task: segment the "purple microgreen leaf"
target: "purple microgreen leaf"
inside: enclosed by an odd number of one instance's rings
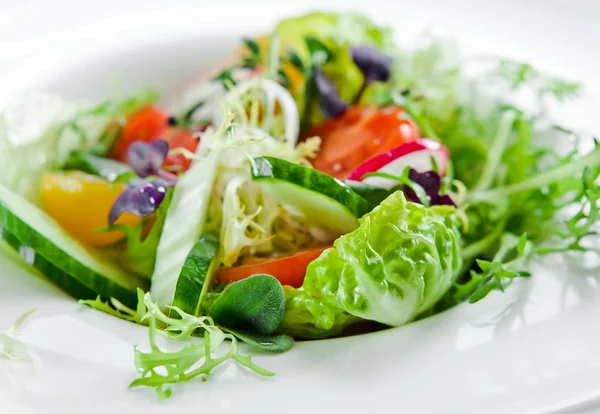
[[[390,76],[390,69],[393,59],[389,56],[382,53],[376,48],[369,46],[355,46],[350,48],[350,52],[352,59],[355,64],[361,71],[365,79],[365,83],[376,81],[387,81]]]
[[[349,105],[339,97],[336,87],[325,75],[322,71],[315,71],[314,78],[315,84],[320,95],[319,107],[326,118],[335,118],[343,114],[348,109]]]
[[[164,199],[167,190],[168,184],[164,179],[158,179],[152,181],[131,186],[124,190],[115,201],[109,213],[108,222],[111,227],[123,213],[128,212],[139,217],[144,217],[153,213],[160,205]]]
[[[434,171],[418,172],[411,168],[408,175],[409,180],[415,183],[424,189],[430,202],[430,205],[446,205],[457,206],[449,195],[440,195],[441,185],[441,178],[438,173]],[[419,198],[413,189],[409,186],[405,186],[404,191],[408,199],[413,202],[420,203]]]
[[[138,175],[143,178],[153,175],[157,175],[160,170],[169,151],[169,144],[163,140],[155,140],[149,143],[141,141],[137,141],[131,144],[128,150],[128,162],[130,165]]]
[[[168,186],[173,186],[177,183],[178,179],[177,175],[171,172],[163,170],[161,170],[157,172],[156,176],[162,179],[166,182]]]

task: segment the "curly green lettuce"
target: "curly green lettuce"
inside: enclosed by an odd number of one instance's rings
[[[362,218],[358,229],[337,239],[333,248],[327,250],[309,265],[303,286],[298,289],[287,289],[286,294],[286,310],[281,327],[282,331],[296,337],[313,338],[334,336],[342,332],[345,327],[362,319],[370,320],[392,326],[399,326],[411,321],[430,309],[452,286],[462,266],[461,251],[461,239],[457,227],[456,211],[454,207],[444,206],[427,207],[406,201],[403,192],[396,192],[383,201],[380,206]]]

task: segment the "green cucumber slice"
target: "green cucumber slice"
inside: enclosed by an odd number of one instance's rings
[[[168,306],[173,304],[179,277],[185,264],[188,255],[200,237],[205,222],[206,214],[211,195],[218,162],[218,154],[212,153],[201,159],[194,161],[191,167],[179,180],[175,186],[172,199],[166,217],[163,229],[157,250],[155,267],[151,280],[151,296],[162,306]]]
[[[87,248],[72,237],[44,212],[17,194],[5,187],[0,186],[0,226],[3,238],[16,250],[25,256],[26,260],[47,277],[77,299],[94,299],[98,295],[107,298],[114,298],[129,306],[135,307],[137,302],[136,287],[146,289],[148,284],[138,277],[126,272],[113,262],[94,251]]]
[[[209,287],[213,276],[219,263],[218,259],[219,238],[211,234],[202,234],[189,253],[185,261],[178,278],[173,303],[173,305],[192,315],[199,315],[201,302]]]
[[[358,219],[373,209],[373,204],[357,194],[349,187],[342,182],[322,172],[291,162],[271,157],[260,157],[255,160],[257,166],[252,172],[252,177],[261,187],[281,204],[287,206],[290,210],[302,216],[312,225],[344,234],[354,230],[358,227]]]

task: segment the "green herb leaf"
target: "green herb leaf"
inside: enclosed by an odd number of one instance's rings
[[[311,65],[314,69],[320,67],[326,63],[330,61],[333,55],[327,46],[322,41],[315,37],[309,36],[304,38],[310,54],[311,60]]]
[[[491,261],[483,260],[478,259],[476,262],[480,269],[479,271],[470,271],[470,281],[463,284],[456,284],[451,294],[455,303],[459,303],[468,299],[470,303],[474,303],[482,299],[493,290],[498,290],[503,291],[515,278],[532,276],[530,273],[519,269],[524,266],[527,260],[533,252],[532,244],[527,241],[527,235],[525,234],[518,238],[509,233],[505,233],[501,240],[499,250]]]
[[[199,101],[193,105],[187,110],[185,111],[181,117],[178,117],[179,122],[180,126],[185,127],[186,127],[190,126],[194,113],[205,105],[206,101]]]
[[[242,38],[242,40],[247,48],[253,56],[260,56],[260,47],[258,43],[255,40],[247,38]]]
[[[126,237],[124,241],[108,248],[105,250],[107,254],[115,256],[116,260],[125,268],[145,278],[150,278],[154,268],[157,248],[173,193],[172,189],[169,189],[163,201],[155,213],[142,220],[135,226],[128,226],[118,224],[95,230],[99,232],[106,232],[115,230],[119,230],[125,233]],[[149,233],[145,235],[145,231],[148,224],[148,220],[154,220]]]
[[[410,166],[407,166],[403,172],[402,176],[397,176],[392,174],[379,172],[374,172],[365,174],[362,178],[372,177],[376,177],[385,178],[397,181],[403,185],[408,187],[412,189],[415,193],[421,204],[425,206],[429,206],[430,202],[427,193],[423,187],[417,183],[411,180],[408,176],[410,170]]]
[[[258,274],[245,279],[229,284],[211,306],[208,314],[218,325],[228,328],[241,331],[269,335],[276,331],[283,316],[285,301],[285,295],[281,284],[272,276],[264,274]]]
[[[583,196],[581,201],[579,210],[569,219],[564,224],[567,229],[562,229],[558,228],[555,233],[562,241],[555,246],[549,247],[544,247],[537,250],[537,254],[543,254],[556,253],[570,251],[582,251],[595,250],[595,248],[585,246],[581,243],[588,238],[599,234],[594,228],[600,218],[600,186],[596,185],[596,182],[600,176],[600,165],[594,169],[590,167],[585,168],[582,179],[583,185]]]
[[[498,75],[502,77],[508,81],[513,89],[517,89],[524,84],[533,80],[540,76],[539,72],[530,64],[526,63],[521,63],[508,60],[502,60],[499,62]]]
[[[230,90],[232,87],[236,85],[236,83],[233,77],[232,70],[234,68],[227,68],[224,70],[219,74],[212,79],[215,81],[220,81],[223,85],[223,86],[226,90]]]
[[[291,82],[286,72],[281,69],[279,69],[277,73],[277,82],[283,86],[284,88],[289,89],[291,86]]]
[[[161,311],[157,303],[153,302],[149,294],[145,294],[144,301],[147,311],[142,319],[148,321],[149,331],[150,352],[144,352],[135,346],[134,351],[135,356],[134,361],[140,377],[131,383],[129,387],[145,386],[154,387],[159,398],[166,399],[171,395],[173,384],[186,382],[200,376],[208,376],[217,367],[230,359],[258,374],[264,376],[274,376],[272,372],[266,370],[253,363],[250,356],[246,356],[239,353],[237,339],[232,334],[224,333],[220,328],[216,326],[211,318],[206,316],[197,317],[186,313],[175,307],[168,307],[169,311],[175,312],[177,317],[171,317]],[[171,352],[162,351],[156,344],[157,325],[162,326],[165,331],[176,333],[176,339],[190,339],[195,333],[202,333],[204,340],[200,343],[192,341],[180,350]],[[228,342],[225,352],[217,354],[218,350],[224,348]]]
[[[290,49],[287,53],[287,58],[290,63],[302,73],[306,73],[307,69],[304,63],[298,54],[294,51]]]
[[[137,293],[138,302],[136,310],[131,309],[123,304],[115,298],[111,298],[107,301],[105,303],[99,295],[95,300],[79,300],[79,303],[108,314],[115,317],[139,324],[147,324],[147,321],[142,320],[146,312],[146,308],[144,300],[145,292],[138,288]]]
[[[576,97],[579,93],[581,89],[581,84],[574,82],[569,82],[561,79],[553,78],[548,78],[545,85],[543,87],[541,92],[550,94],[560,101]]]
[[[111,182],[115,182],[118,177],[123,177],[125,173],[129,177],[136,176],[130,166],[126,164],[110,159],[79,151],[73,151],[70,155],[66,162],[61,168],[65,170],[76,170],[99,176]]]
[[[566,81],[562,79],[546,76],[542,74],[530,64],[511,61],[509,60],[500,60],[497,74],[501,77],[508,81],[513,89],[517,89],[528,84],[536,82],[540,84],[539,90],[541,95],[548,94],[553,96],[560,101],[575,97],[580,92],[581,86],[579,83]]]
[[[232,334],[245,343],[257,350],[273,353],[281,353],[287,351],[292,348],[294,344],[294,340],[291,336],[285,335],[262,335],[254,333],[239,331],[222,327],[223,330]]]

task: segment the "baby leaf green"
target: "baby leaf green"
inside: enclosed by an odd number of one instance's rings
[[[285,303],[285,296],[281,284],[272,276],[264,274],[258,274],[245,279],[229,284],[211,306],[208,315],[219,325],[227,328],[265,335],[273,334],[278,327],[283,315]]]

